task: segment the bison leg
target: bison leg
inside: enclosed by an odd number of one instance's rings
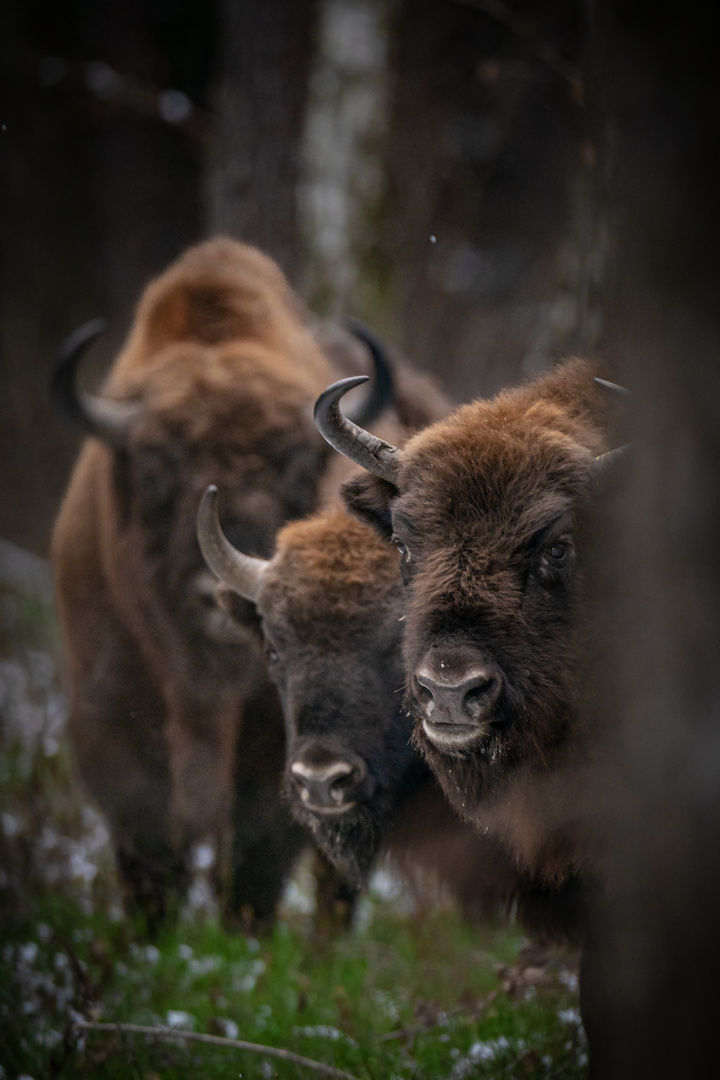
[[[293,821],[281,795],[281,780],[285,757],[285,740],[283,716],[275,690],[266,682],[245,704],[244,713],[237,743],[232,820],[232,864],[229,883],[225,895],[225,914],[231,924],[241,923],[244,929],[256,931],[272,924],[278,903],[294,862],[308,841],[306,832]]]
[[[102,639],[93,639],[94,649],[84,655],[75,654],[76,667],[72,675],[72,699],[69,718],[69,735],[82,783],[108,820],[120,874],[127,888],[129,906],[145,914],[151,933],[166,916],[169,896],[182,897],[188,883],[184,849],[173,844],[170,832],[169,811],[170,788],[166,746],[162,731],[163,707],[146,676],[143,664],[130,643],[106,624]]]
[[[277,906],[295,860],[307,842],[306,836],[279,804],[277,791],[266,785],[251,785],[236,803],[238,825],[233,836],[231,877],[224,912],[226,920],[231,926],[239,923],[246,932],[258,933],[270,927],[275,920]],[[266,813],[272,799],[276,800],[276,812]]]
[[[316,850],[313,854],[313,871],[317,885],[315,928],[316,935],[323,938],[332,936],[350,927],[353,918],[358,892],[357,888],[351,885],[338,868],[328,861],[324,854]]]
[[[196,694],[180,681],[172,685],[167,696],[168,718],[166,734],[168,748],[171,790],[171,817],[173,833],[181,845],[190,845],[210,839],[217,841],[227,832],[233,794],[233,777],[237,736],[242,710],[236,694],[219,696],[211,702]]]

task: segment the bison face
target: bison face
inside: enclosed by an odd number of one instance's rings
[[[366,636],[367,626],[353,628],[351,620],[340,624],[336,618],[327,619],[324,633],[309,635],[303,631],[280,638],[272,599],[262,613],[267,637],[282,643],[273,653],[272,672],[282,701],[286,724],[287,752],[284,791],[296,818],[310,830],[321,848],[355,883],[363,884],[376,858],[416,764],[411,747],[411,720],[402,710],[402,677],[398,631]]]
[[[400,639],[403,590],[394,551],[365,526],[340,511],[287,525],[278,536],[276,553],[270,561],[249,559],[231,547],[220,530],[214,510],[214,494],[208,493],[200,510],[198,535],[208,563],[229,587],[252,601],[260,617],[270,672],[282,701],[287,737],[287,753],[283,789],[296,818],[310,830],[319,846],[355,883],[364,883],[381,847],[397,807],[420,766],[410,744],[412,721],[403,710],[403,682]]]
[[[417,520],[412,491],[397,500],[392,512],[393,532],[406,568],[407,607],[404,648],[405,671],[409,674],[405,704],[415,719],[415,737],[427,757],[478,758],[485,785],[493,785],[509,766],[527,760],[543,760],[564,734],[572,710],[576,638],[572,629],[577,588],[576,543],[572,503],[560,493],[529,500],[524,507],[516,500],[499,501],[479,514],[453,509],[449,519],[439,524],[448,509],[447,487],[435,502],[427,486],[422,489],[422,521],[427,511],[438,523],[438,529],[408,528]],[[493,483],[492,500],[499,495]],[[477,501],[480,484],[473,486]]]
[[[403,682],[400,643],[402,588],[393,551],[344,513],[287,526],[279,538],[279,550],[272,561],[258,605],[269,655],[270,671],[281,697],[286,726],[287,750],[284,791],[296,818],[309,829],[320,847],[354,882],[362,885],[374,863],[415,764],[410,741],[412,722],[403,712]]]

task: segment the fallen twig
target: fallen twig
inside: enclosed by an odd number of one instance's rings
[[[171,1027],[148,1026],[129,1023],[111,1023],[77,1020],[73,1023],[81,1030],[108,1031],[157,1037],[170,1037],[228,1047],[258,1053],[288,1061],[309,1068],[338,1080],[359,1080],[354,1075],[337,1068],[305,1057],[288,1050],[225,1037],[193,1032]]]
[[[435,1023],[416,1024],[410,1027],[395,1030],[380,1036],[378,1041],[383,1043],[428,1032],[435,1028],[445,1026],[449,1018],[461,1017],[469,1021],[478,1019],[487,1007],[499,994],[500,990],[494,990],[479,1001],[474,1009],[470,1011],[463,1008],[458,1008],[448,1011],[443,1020]]]

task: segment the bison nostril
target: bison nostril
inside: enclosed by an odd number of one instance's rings
[[[343,778],[345,782],[341,781],[336,781],[329,786],[329,794],[332,801],[338,805],[339,805],[344,801],[350,785],[347,782],[347,778]]]
[[[419,704],[427,714],[433,713],[435,703],[432,691],[416,677],[416,698]]]
[[[495,701],[499,692],[499,681],[494,675],[484,679],[468,689],[463,700],[463,708],[473,720],[477,720]]]
[[[338,776],[331,780],[330,785],[330,789],[334,798],[341,796],[349,789],[355,788],[360,779],[360,771],[356,766],[345,774]]]
[[[502,687],[502,679],[494,664],[481,667],[475,667],[454,678],[436,677],[430,672],[422,669],[415,675],[413,690],[416,704],[425,721],[435,726],[456,726],[478,725],[489,719]]]
[[[312,764],[302,761],[294,761],[290,766],[290,774],[300,800],[312,809],[320,811],[334,808],[339,809],[353,805],[352,801],[365,775],[362,765],[352,764],[338,759],[321,764]]]

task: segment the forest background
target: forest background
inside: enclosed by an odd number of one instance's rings
[[[102,313],[110,324],[86,375],[95,386],[125,336],[142,286],[190,243],[220,231],[258,245],[277,258],[318,318],[362,317],[421,367],[434,373],[456,401],[494,392],[574,351],[604,358],[635,395],[637,444],[633,477],[605,564],[613,607],[598,656],[602,707],[622,751],[621,818],[614,855],[627,880],[629,919],[616,931],[618,968],[626,973],[630,1077],[673,1075],[673,1034],[660,1050],[650,1032],[680,1030],[702,1066],[717,1004],[717,946],[710,943],[720,899],[720,666],[717,661],[720,578],[718,567],[720,439],[718,138],[720,90],[711,5],[597,0],[133,0],[19,0],[0,7],[0,538],[46,557],[50,531],[79,444],[50,411],[47,390],[51,359],[62,338],[82,321]]]

